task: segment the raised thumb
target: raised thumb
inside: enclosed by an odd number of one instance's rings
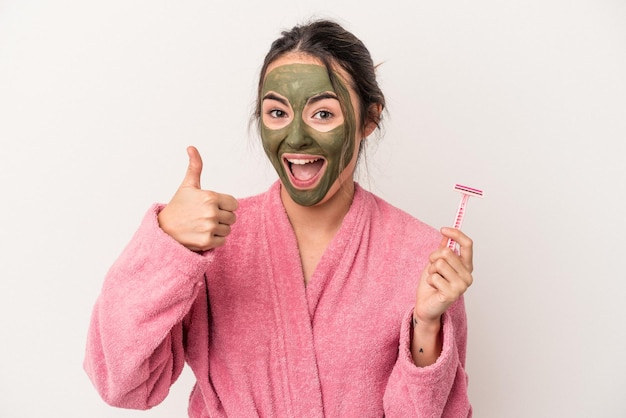
[[[186,174],[184,179],[182,183],[182,186],[192,187],[200,189],[201,185],[200,180],[203,166],[202,159],[200,155],[198,150],[193,146],[189,146],[187,149],[187,153],[189,157],[189,162]]]

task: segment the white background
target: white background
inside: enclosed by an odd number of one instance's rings
[[[109,408],[99,398],[81,368],[89,315],[105,274],[153,201],[167,202],[182,179],[187,163],[185,147],[195,143],[204,157],[203,187],[241,197],[265,190],[276,177],[248,125],[260,61],[280,31],[312,16],[334,18],[365,41],[379,67],[380,82],[389,102],[384,136],[368,152],[368,169],[359,180],[365,187],[434,226],[451,225],[459,198],[451,186],[461,183],[486,190],[485,200],[470,199],[464,228],[476,241],[475,282],[466,297],[469,320],[468,366],[471,400],[477,417],[626,417],[626,330],[624,216],[626,116],[626,2],[615,0],[356,1],[270,2],[152,1],[0,0],[0,417],[184,417],[192,379],[187,369],[165,402],[148,413]]]

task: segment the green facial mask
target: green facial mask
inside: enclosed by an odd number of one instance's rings
[[[356,120],[348,89],[336,75],[337,92],[331,84],[326,67],[312,64],[290,64],[277,67],[267,74],[261,96],[265,98],[270,91],[286,99],[291,108],[292,119],[288,124],[277,129],[270,129],[262,119],[267,116],[262,114],[261,134],[264,150],[275,168],[282,183],[291,198],[297,203],[304,206],[311,206],[320,202],[326,195],[341,173],[353,157],[355,149]],[[327,92],[335,93],[339,99],[343,115],[343,123],[325,132],[316,129],[303,121],[303,112],[311,98]],[[283,154],[296,155],[307,155],[323,157],[325,164],[321,177],[310,187],[303,187],[293,175],[295,169],[306,169],[302,167],[296,167],[284,161]],[[314,163],[305,168],[314,172],[322,166],[322,159]]]

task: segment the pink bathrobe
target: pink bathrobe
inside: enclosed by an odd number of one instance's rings
[[[163,205],[156,205],[149,211],[134,237],[107,274],[91,319],[84,367],[105,402],[124,408],[147,409],[162,402],[187,361],[197,380],[189,399],[189,417],[471,417],[465,369],[466,319],[462,298],[443,315],[443,352],[435,364],[424,368],[415,367],[410,355],[411,318],[417,282],[430,254],[440,241],[440,233],[356,185],[354,201],[339,231],[323,255],[309,284],[305,287],[296,239],[280,199],[280,185],[278,181],[267,193],[240,200],[235,224],[225,246],[200,254],[189,251],[160,230],[156,215]]]

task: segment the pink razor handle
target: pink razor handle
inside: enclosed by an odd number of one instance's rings
[[[458,184],[454,185],[454,190],[460,192],[462,196],[456,215],[454,223],[454,228],[457,229],[461,229],[461,228],[466,210],[466,206],[470,196],[482,198],[484,194],[482,190],[472,188]],[[460,251],[456,242],[452,239],[448,239],[447,247],[456,252],[457,255],[460,255]]]

